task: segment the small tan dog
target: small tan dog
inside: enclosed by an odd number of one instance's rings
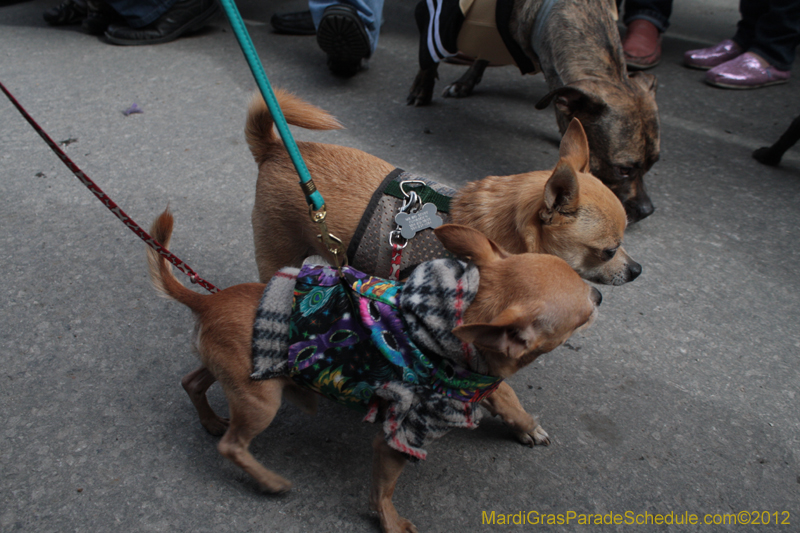
[[[452,320],[444,322],[445,331],[462,320],[461,324],[435,338],[452,337],[455,349],[427,352],[425,359],[450,370],[463,367],[493,381],[494,385],[468,402],[480,402],[494,415],[499,416],[518,433],[547,444],[547,433],[521,408],[512,390],[499,379],[508,377],[566,341],[577,330],[591,325],[602,297],[559,258],[542,254],[508,254],[473,228],[447,224],[437,229],[436,234],[454,254],[472,259],[469,264],[445,258],[422,265],[458,265],[470,280],[465,289],[474,299]],[[154,285],[161,293],[191,308],[196,319],[196,348],[203,366],[186,376],[182,382],[197,410],[203,426],[212,434],[223,436],[217,449],[249,474],[269,493],[289,491],[292,483],[264,467],[247,451],[251,440],[271,424],[284,395],[306,411],[315,412],[317,396],[301,386],[303,375],[292,373],[257,379],[251,376],[259,368],[253,361],[261,310],[275,293],[283,306],[303,308],[292,303],[302,289],[299,269],[282,269],[268,285],[253,283],[237,285],[211,295],[202,295],[187,289],[175,278],[168,262],[148,247],[149,272]],[[375,410],[384,421],[383,431],[375,437],[370,502],[386,532],[415,532],[414,524],[398,515],[391,498],[408,456],[397,449],[397,437],[389,438],[387,424],[395,428],[398,405],[394,398],[380,394],[386,385],[373,392]],[[427,325],[426,316],[440,328],[443,315],[426,312],[430,303],[428,277],[416,278],[414,273],[396,301],[403,302],[409,285],[426,288],[419,306],[399,304],[405,318],[413,319],[402,327],[411,330],[414,322]],[[450,393],[433,392],[415,397],[405,405],[434,418],[437,423],[454,418]],[[209,405],[204,393],[215,380],[220,381],[229,405],[230,422],[218,416]],[[167,247],[172,232],[173,218],[166,210],[152,225],[151,235]],[[480,413],[476,403],[457,402],[456,413]],[[403,373],[387,383],[399,387],[417,385]],[[431,439],[442,434],[455,424],[434,427]],[[432,337],[410,337],[425,348]],[[327,346],[324,357],[336,356],[340,348]],[[455,300],[454,291],[443,291],[446,300]],[[291,363],[292,343],[284,350]],[[270,326],[272,338],[282,332]],[[287,338],[290,327],[287,319],[284,327]],[[420,418],[413,418],[412,425],[417,428]],[[437,418],[440,408],[446,412]],[[310,316],[321,317],[315,310]]]
[[[585,279],[602,284],[621,285],[634,279],[641,273],[641,266],[627,255],[621,244],[627,223],[625,211],[619,199],[589,172],[590,155],[586,135],[579,121],[573,120],[562,138],[556,169],[508,176],[492,176],[469,184],[457,192],[451,204],[449,222],[473,227],[511,253],[535,252],[555,255],[563,259]],[[297,184],[297,174],[283,145],[273,127],[273,120],[262,98],[257,94],[250,105],[245,134],[259,169],[252,219],[256,257],[260,281],[267,282],[280,267],[299,265],[305,257],[318,254],[331,258],[317,239],[318,230],[309,219],[306,202]],[[350,243],[374,192],[396,167],[378,158],[354,148],[301,141],[298,145],[313,179],[327,204],[329,231],[343,241],[345,247]],[[276,95],[288,123],[307,129],[328,130],[341,128],[340,124],[329,114],[289,93],[277,90]],[[385,273],[367,272],[376,275],[389,276]]]

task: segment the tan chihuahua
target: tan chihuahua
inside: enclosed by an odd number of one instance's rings
[[[594,319],[602,296],[585,282],[561,259],[543,254],[509,254],[476,230],[464,226],[444,225],[434,231],[451,253],[471,259],[470,264],[447,258],[423,263],[401,287],[397,301],[410,339],[426,351],[422,359],[432,368],[445,368],[449,377],[476,376],[490,386],[467,401],[455,397],[463,392],[461,380],[456,394],[445,393],[434,383],[421,384],[402,373],[383,383],[375,383],[370,402],[374,420],[383,419],[383,431],[375,437],[370,504],[378,514],[384,532],[417,531],[411,522],[399,516],[391,500],[395,486],[408,457],[425,457],[420,447],[453,427],[474,427],[479,417],[478,402],[514,428],[541,443],[547,443],[547,434],[523,409],[503,380],[566,341],[575,331],[588,326]],[[276,358],[275,368],[287,366],[296,345],[278,342],[289,337],[290,323],[275,320],[265,326],[262,308],[279,317],[304,305],[292,303],[303,291],[304,270],[284,268],[267,285],[254,283],[237,285],[212,295],[200,295],[183,286],[174,276],[168,262],[151,249],[147,250],[151,281],[160,292],[192,309],[196,319],[195,345],[203,366],[186,376],[182,382],[198,412],[202,425],[213,435],[223,434],[218,451],[246,471],[269,493],[288,491],[292,483],[264,467],[247,451],[251,440],[270,425],[280,406],[283,394],[307,412],[315,412],[317,395],[302,387],[304,375],[285,371],[264,375],[264,367],[254,361],[261,326],[269,333],[269,346],[283,346],[271,352]],[[451,307],[459,310],[444,322],[441,313],[429,313],[437,283],[429,278],[433,271],[445,286],[452,281],[441,272],[455,272],[465,300]],[[229,404],[230,420],[223,419],[212,410],[204,393],[218,379]],[[150,234],[167,247],[172,232],[173,218],[166,210],[153,224]],[[456,291],[442,291],[445,308],[457,298]],[[335,357],[342,350],[326,347],[325,357]],[[375,319],[371,302],[367,315]],[[404,418],[398,420],[397,413],[404,410]],[[440,384],[450,378],[441,374]],[[263,379],[253,378],[260,370]]]
[[[602,284],[621,285],[634,279],[641,273],[641,266],[627,255],[621,244],[627,223],[625,211],[619,199],[589,171],[590,155],[586,136],[580,121],[573,119],[561,142],[556,169],[508,176],[491,176],[469,184],[457,192],[451,204],[449,222],[474,227],[511,253],[535,252],[555,255],[563,259],[585,279]],[[317,239],[318,231],[309,218],[305,200],[297,184],[298,178],[287,152],[273,127],[273,120],[261,96],[256,94],[251,103],[245,131],[247,140],[259,168],[252,219],[256,257],[260,281],[267,282],[280,267],[299,265],[305,257],[318,254],[331,258]],[[328,230],[343,241],[345,247],[350,243],[374,192],[396,167],[378,158],[354,148],[310,142],[299,142],[299,148],[317,187],[326,201]],[[289,93],[276,91],[277,99],[289,123],[306,129],[327,130],[342,128],[340,124],[329,114]]]

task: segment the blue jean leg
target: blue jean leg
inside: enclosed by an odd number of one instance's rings
[[[132,28],[139,28],[151,23],[157,19],[173,6],[178,0],[105,0],[109,5],[126,20],[127,24]]]
[[[800,0],[740,0],[741,19],[737,26],[737,33],[732,39],[743,48],[752,51],[765,59],[777,69],[786,71],[790,70],[795,59],[796,48],[800,43]]]
[[[382,19],[382,13],[384,0],[309,0],[309,7],[314,22],[315,28],[319,26],[320,21],[326,8],[333,5],[342,4],[349,5],[355,8],[364,25],[370,40],[370,46],[371,52],[374,52],[377,46],[380,32],[380,27]]]
[[[623,22],[627,25],[632,21],[638,19],[644,19],[654,24],[658,29],[662,33],[668,29],[672,8],[672,0],[625,0],[624,5],[624,13]]]

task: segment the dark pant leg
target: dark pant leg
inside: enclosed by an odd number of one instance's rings
[[[144,26],[156,20],[175,4],[178,0],[106,0],[107,3],[124,18],[130,27],[137,28]]]
[[[777,69],[786,71],[790,70],[795,59],[795,51],[800,42],[800,0],[743,0],[742,4],[752,2],[768,4],[768,11],[755,21],[753,40],[749,50],[761,56]]]
[[[624,14],[623,21],[627,26],[632,20],[641,19],[650,21],[663,33],[669,26],[669,20],[672,9],[672,0],[625,0],[624,5]]]

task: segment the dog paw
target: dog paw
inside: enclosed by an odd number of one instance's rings
[[[399,518],[398,521],[392,524],[383,524],[383,528],[384,533],[418,533],[418,530],[414,524],[407,519]]]
[[[214,436],[222,436],[227,430],[229,426],[229,419],[217,416],[216,418],[209,419],[200,421],[207,432]]]
[[[412,105],[416,107],[429,105],[432,100],[435,83],[437,78],[436,68],[428,71],[420,70],[413,83],[407,99],[407,105]]]
[[[442,96],[446,98],[450,97],[461,98],[469,96],[472,94],[474,88],[474,84],[467,84],[457,81],[447,86],[443,91]]]
[[[272,474],[269,480],[262,480],[259,484],[263,492],[274,494],[281,494],[290,491],[292,487],[292,482],[276,474]]]
[[[429,105],[432,101],[432,94],[426,94],[423,92],[416,91],[412,91],[407,98],[407,105],[412,105],[415,107],[420,107]]]
[[[538,424],[534,429],[529,432],[517,432],[517,439],[523,444],[532,447],[535,445],[542,445],[546,446],[550,444],[549,434]]]
[[[761,163],[770,166],[775,166],[779,165],[782,158],[782,154],[775,154],[771,148],[772,147],[763,147],[758,149],[753,152],[752,157]]]
[[[403,519],[403,523],[400,530],[401,531],[405,533],[418,533],[418,531],[414,524],[407,520]]]
[[[416,526],[410,521],[399,516],[396,509],[390,500],[384,500],[376,503],[371,496],[370,501],[370,508],[378,513],[378,517],[380,522],[383,533],[418,533]]]

